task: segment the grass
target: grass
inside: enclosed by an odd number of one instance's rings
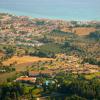
[[[89,80],[90,80],[98,76],[100,76],[100,72],[96,72],[98,73],[88,74],[90,75],[85,75],[85,78]]]
[[[0,83],[6,82],[8,78],[11,78],[15,76],[16,74],[16,72],[12,72],[8,73],[4,73],[0,74]]]
[[[91,32],[93,32],[97,30],[95,28],[91,28],[90,26],[90,28],[86,27],[79,27],[77,28],[72,29],[77,32],[76,33],[76,34],[81,35],[87,35]]]
[[[97,30],[96,28],[90,27],[75,27],[77,28],[73,28],[72,31],[73,32],[77,33],[76,34],[81,36],[82,35],[87,35],[91,32],[93,32]],[[69,28],[63,28],[62,31],[66,32],[70,32]]]
[[[27,66],[31,66],[34,62],[45,61],[54,60],[51,58],[41,58],[37,57],[25,56],[22,57],[14,56],[13,57],[8,59],[3,62],[4,65],[9,65],[14,63],[15,62],[16,62],[15,69],[16,67],[16,71],[17,72],[4,73],[0,74],[0,82],[7,82],[5,81],[9,78],[11,78],[17,74],[15,73],[20,71],[24,71],[27,70]]]
[[[5,54],[4,53],[0,51],[0,57],[4,56]]]
[[[22,71],[26,71],[27,69],[27,65],[29,70],[29,66],[30,68],[31,66],[34,62],[45,61],[50,61],[55,59],[49,58],[42,58],[38,57],[26,56],[19,57],[17,56],[13,56],[13,57],[8,59],[3,62],[3,65],[9,66],[7,65],[14,64],[15,62],[15,67],[13,68],[15,68],[17,72]]]
[[[13,57],[3,62],[4,65],[8,65],[12,64],[16,62],[17,65],[22,64],[32,63],[40,61],[49,61],[54,59],[50,58],[42,58],[38,57],[26,56],[19,57],[17,56],[13,56]]]
[[[40,88],[36,88],[38,89],[35,89],[32,91],[33,95],[37,97],[37,96],[41,96],[41,92],[42,92],[44,91]]]

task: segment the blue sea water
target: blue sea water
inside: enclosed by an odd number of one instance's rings
[[[11,14],[20,15],[30,16],[36,18],[47,18],[56,19],[73,20],[100,20],[100,0],[0,0],[0,12],[11,13]]]

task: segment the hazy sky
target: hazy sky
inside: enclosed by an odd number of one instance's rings
[[[0,0],[0,8],[2,9],[6,9],[16,11],[14,10],[18,11],[32,13],[43,15],[54,16],[73,16],[82,17],[80,16],[87,17],[94,16],[94,18],[100,18],[100,0]]]
[[[95,5],[95,8],[97,4],[99,7],[100,3],[100,0],[0,0],[0,4],[5,4],[3,5],[9,4],[7,5],[18,4],[24,4],[26,1],[28,6],[29,2],[33,2],[31,4],[39,3],[39,6],[41,4],[42,5],[46,5],[44,4],[48,5],[46,4],[57,5],[66,5],[64,4],[74,5],[78,4],[85,5],[83,4]]]

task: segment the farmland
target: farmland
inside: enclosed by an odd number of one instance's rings
[[[97,31],[96,30],[96,28],[90,28],[92,27],[88,28],[87,27],[83,28],[85,27],[81,28],[83,27],[79,27],[77,28],[73,28],[73,32],[74,32],[78,35],[82,36],[87,35],[89,35],[89,33]]]
[[[2,52],[0,52],[0,57],[4,56],[5,54]]]
[[[75,27],[71,29],[69,28],[62,28],[61,30],[64,32],[74,32],[72,33],[76,32],[74,33],[80,36],[90,35],[89,34],[89,33],[94,32],[97,30],[99,30],[93,27]]]
[[[94,21],[85,22],[81,21],[65,21],[61,20],[39,19],[31,19],[27,17],[23,16],[17,16],[6,14],[2,15],[6,17],[1,17],[0,24],[0,84],[0,100],[20,100],[31,100],[35,97],[38,98],[41,96],[46,96],[49,98],[45,100],[58,100],[55,96],[59,95],[60,99],[59,100],[66,100],[73,100],[68,98],[74,98],[74,100],[95,100],[93,99],[99,100],[100,98],[100,42],[100,22]],[[65,96],[64,98],[60,97]],[[7,15],[7,20],[6,18]]]
[[[50,58],[42,58],[38,57],[24,56],[22,57],[14,56],[13,57],[3,62],[4,65],[9,65],[14,63],[18,64],[22,64],[26,63],[24,64],[28,63],[32,63],[40,61],[49,61],[54,59]]]
[[[8,73],[4,73],[0,74],[0,83],[6,82],[8,78],[12,78],[12,77],[16,76],[16,72],[12,72]]]

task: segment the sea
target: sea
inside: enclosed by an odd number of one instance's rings
[[[55,19],[72,20],[100,20],[100,0],[0,0],[0,13],[8,13],[19,16],[29,16],[35,18],[44,18]]]

